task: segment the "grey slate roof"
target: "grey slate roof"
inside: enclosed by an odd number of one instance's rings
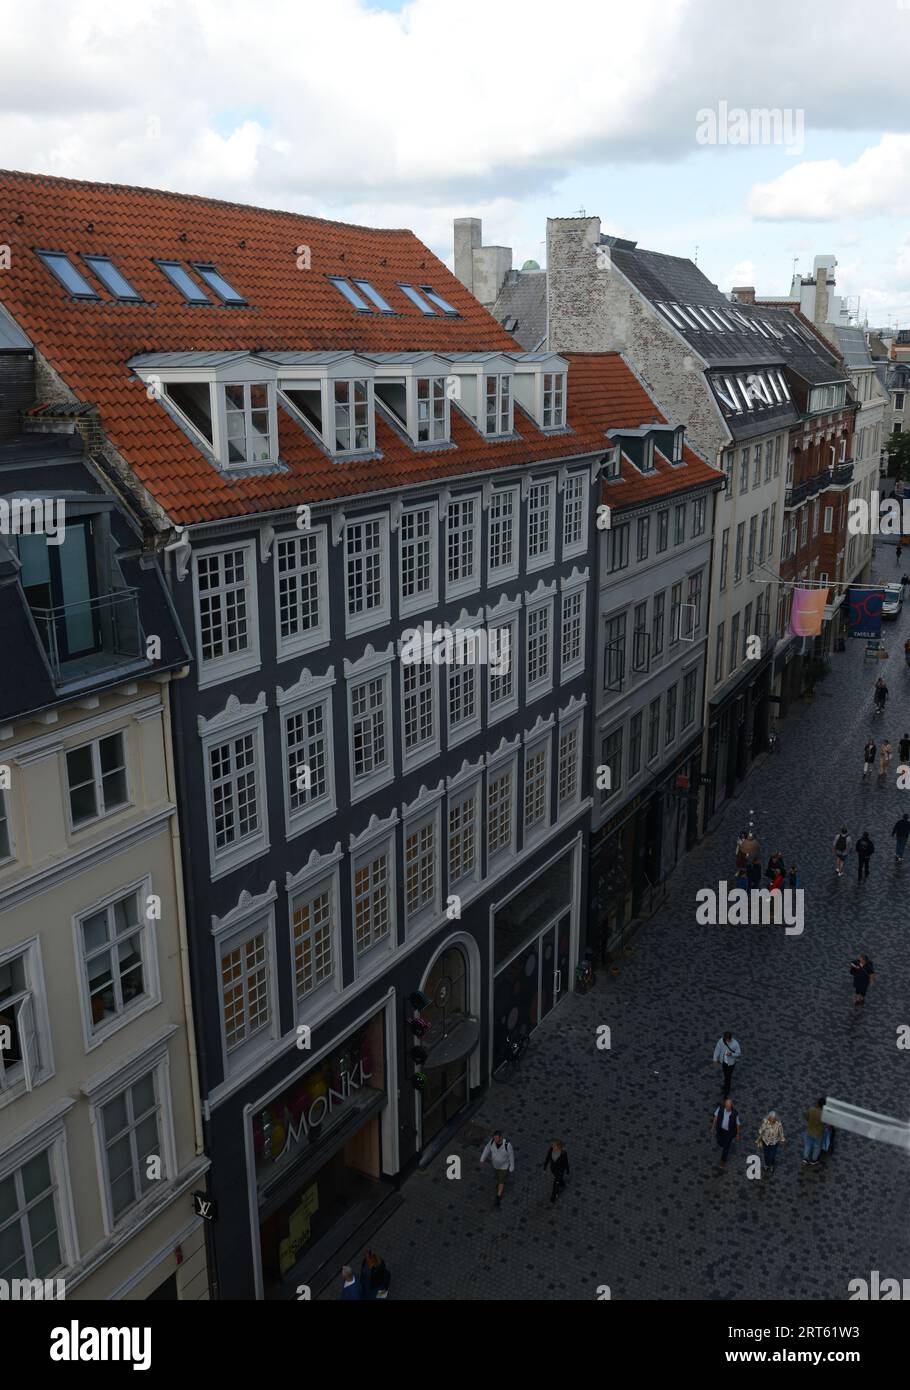
[[[517,320],[515,326],[507,328],[525,351],[536,351],[545,345],[547,333],[547,271],[523,271],[513,270],[508,273],[492,310],[493,315],[504,327],[510,319]]]
[[[853,369],[872,367],[872,359],[867,346],[863,329],[856,327],[845,327],[837,326],[835,332],[840,349],[848,366]]]

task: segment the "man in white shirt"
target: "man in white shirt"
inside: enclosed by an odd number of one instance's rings
[[[723,1098],[726,1099],[730,1093],[732,1082],[733,1068],[741,1053],[740,1045],[730,1031],[724,1033],[721,1039],[717,1042],[713,1056],[714,1065],[721,1064],[723,1069],[724,1083]]]

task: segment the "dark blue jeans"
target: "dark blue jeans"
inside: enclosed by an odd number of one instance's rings
[[[907,838],[896,838],[895,849],[895,857],[902,860],[907,843]]]
[[[766,1166],[770,1169],[774,1169],[775,1165],[777,1152],[780,1144],[766,1145],[764,1146],[764,1154]]]

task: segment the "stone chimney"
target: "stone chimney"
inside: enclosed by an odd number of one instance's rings
[[[754,286],[740,286],[732,288],[732,293],[735,300],[745,304],[754,305],[756,292]]]
[[[820,266],[816,268],[815,277],[816,286],[814,312],[814,324],[819,325],[826,324],[828,317],[828,306],[829,300],[827,284],[828,270],[826,266]]]
[[[457,277],[470,292],[474,293],[474,264],[473,253],[482,247],[482,221],[478,218],[467,217],[454,219],[454,270]]]

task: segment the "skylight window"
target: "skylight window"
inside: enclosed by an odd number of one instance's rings
[[[701,308],[691,305],[687,306],[688,311],[696,320],[699,325],[706,328],[710,331],[713,331],[713,325]]]
[[[436,311],[421,295],[412,285],[400,284],[399,287],[411,302],[424,314],[430,316],[435,316]]]
[[[219,297],[223,302],[231,304],[246,304],[246,298],[238,292],[211,263],[191,263],[192,266],[208,285]]]
[[[677,327],[683,326],[683,322],[680,317],[676,312],[673,306],[666,303],[660,302],[658,307],[671,322]]]
[[[761,320],[753,320],[755,328],[762,336],[767,337],[769,336]]]
[[[85,255],[83,259],[96,276],[116,299],[128,301],[141,301],[141,297],[132,287],[126,279],[107,257]]]
[[[329,276],[329,280],[344,296],[353,307],[359,311],[368,313],[372,312],[368,304],[354,288],[342,277]]]
[[[445,314],[451,316],[458,316],[458,311],[441,296],[430,287],[426,285],[420,285],[421,291],[433,305],[440,309]]]
[[[84,299],[99,299],[99,295],[81,273],[70,261],[67,255],[63,253],[38,251],[37,254],[46,266],[73,297]]]
[[[180,262],[166,261],[160,261],[155,262],[172,283],[181,293],[187,302],[193,304],[212,304],[210,298],[195,282]]]
[[[771,335],[780,340],[783,340],[783,335],[779,328],[778,328],[772,323],[766,320],[763,320],[764,325],[768,330]]]
[[[391,314],[395,311],[387,302],[383,297],[368,281],[361,279],[356,279],[352,282],[381,312]]]
[[[700,326],[695,318],[687,309],[680,305],[674,305],[675,312],[682,318],[685,325],[696,328]]]
[[[716,326],[720,331],[727,331],[728,326],[720,316],[718,312],[713,309],[708,308],[704,308],[703,311]]]

